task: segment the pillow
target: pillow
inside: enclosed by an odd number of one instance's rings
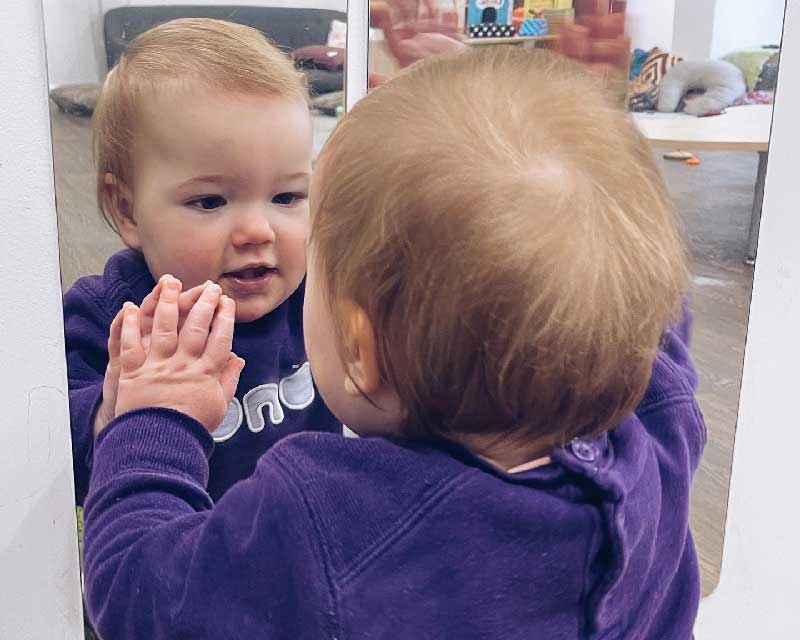
[[[763,67],[765,63],[772,55],[773,51],[766,49],[761,48],[757,49],[745,50],[734,52],[723,57],[722,60],[729,62],[735,65],[743,72],[748,90],[754,90],[757,83]]]
[[[695,60],[682,62],[673,67],[665,76],[660,84],[660,94],[658,100],[658,112],[673,112],[678,111],[682,101],[690,90],[702,90],[704,94],[685,102],[684,113],[695,115],[723,109],[734,104],[748,90],[743,73],[738,67],[728,62],[713,60]]]
[[[647,111],[656,109],[659,92],[659,85],[668,70],[683,59],[656,47],[649,52],[637,79],[631,85],[628,102],[630,111]]]
[[[643,65],[647,59],[649,52],[641,49],[635,49],[631,57],[631,62],[629,80],[634,80],[638,78],[641,73]]]

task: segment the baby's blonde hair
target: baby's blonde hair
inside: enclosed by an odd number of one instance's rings
[[[129,186],[133,167],[131,151],[137,119],[142,103],[158,93],[171,89],[198,85],[207,87],[212,91],[242,92],[308,100],[307,86],[303,74],[296,69],[290,59],[273,45],[257,30],[247,26],[219,20],[198,18],[174,20],[157,26],[143,33],[133,41],[107,76],[94,115],[94,150],[97,173],[97,198],[106,219],[113,226],[113,220],[104,207],[104,176],[109,173]]]
[[[447,437],[476,433],[516,435],[559,444],[610,429],[637,406],[646,388],[663,328],[674,319],[687,283],[686,257],[678,221],[650,148],[626,114],[617,108],[583,67],[551,53],[502,47],[424,62],[363,99],[336,129],[320,157],[321,180],[313,194],[311,244],[340,335],[346,331],[342,310],[352,302],[364,309],[375,328],[382,376],[397,393],[408,415],[405,427],[410,435]]]

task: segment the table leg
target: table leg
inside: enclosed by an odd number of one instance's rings
[[[759,234],[764,193],[765,180],[768,160],[768,152],[759,152],[759,160],[753,205],[751,215],[751,220],[748,240],[747,253],[745,260],[746,263],[753,265],[756,259]]]

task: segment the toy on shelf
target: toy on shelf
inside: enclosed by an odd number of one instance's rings
[[[507,24],[484,23],[482,24],[469,25],[469,29],[468,33],[470,38],[505,38],[515,36],[515,30],[513,25]]]
[[[522,21],[519,30],[519,36],[543,36],[548,35],[549,31],[548,24],[546,20],[542,18],[529,18]]]
[[[500,26],[505,25],[511,27],[511,15],[513,8],[513,0],[469,0],[467,10],[467,18],[468,32],[471,37],[493,37],[491,36],[473,36],[472,31],[475,26],[481,27],[485,25],[491,26],[492,25]],[[480,32],[485,33],[481,28]]]
[[[573,6],[572,0],[524,0],[524,18],[533,18],[544,17],[540,14],[545,11],[554,11],[572,10]]]

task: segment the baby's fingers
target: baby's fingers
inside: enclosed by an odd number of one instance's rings
[[[152,331],[152,324],[155,313],[162,289],[162,284],[166,278],[172,277],[167,275],[161,277],[156,285],[151,292],[146,295],[140,306],[140,324],[143,337],[147,335]]]
[[[140,323],[140,310],[132,303],[126,303],[123,308],[123,313],[122,324],[120,334],[120,364],[123,372],[135,371],[142,366],[145,360],[145,352],[142,342]]]
[[[240,375],[245,365],[245,361],[241,358],[230,352],[229,358],[224,366],[220,375],[220,383],[227,403],[231,403],[237,388]]]
[[[194,357],[201,357],[204,351],[211,326],[221,295],[221,288],[212,282],[205,286],[199,298],[190,311],[180,332],[179,340],[180,348]]]
[[[179,297],[179,310],[180,314],[179,327],[180,328],[191,310],[200,297],[207,286],[212,283],[208,280],[206,283],[199,285],[181,293]]]
[[[178,343],[178,299],[181,287],[180,281],[172,277],[168,276],[162,279],[160,297],[154,314],[149,352],[157,358],[168,358],[175,353]]]
[[[120,348],[121,334],[125,307],[123,307],[117,314],[111,324],[109,332],[108,346],[109,362],[113,363],[120,358]]]
[[[216,369],[221,370],[228,362],[232,347],[235,318],[235,302],[227,296],[222,296],[213,319],[213,324],[205,348],[204,355]]]

